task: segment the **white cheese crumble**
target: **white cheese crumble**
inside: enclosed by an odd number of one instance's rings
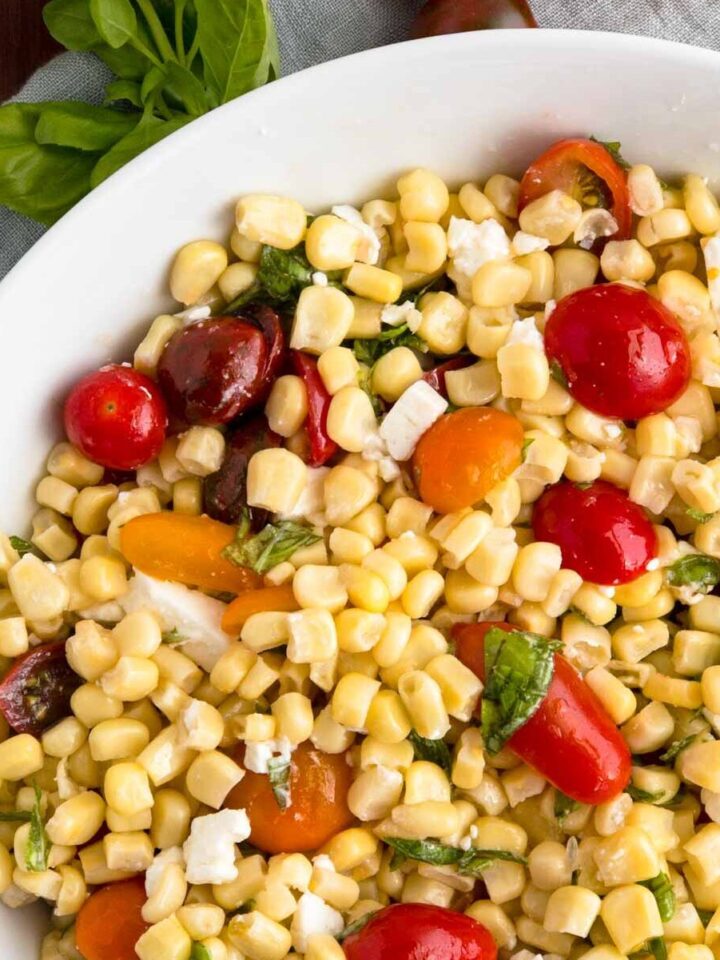
[[[361,247],[356,258],[361,262],[373,265],[377,263],[380,255],[381,244],[378,236],[374,229],[364,221],[361,212],[350,205],[334,205],[331,210],[332,214],[355,227],[361,237]]]
[[[534,235],[521,230],[518,230],[514,235],[511,242],[512,253],[517,256],[523,256],[531,253],[545,250],[549,246],[549,242],[546,238]]]
[[[225,809],[213,814],[197,817],[192,822],[190,835],[183,845],[183,851],[187,865],[186,872],[187,881],[192,884],[217,884],[233,882],[239,873],[235,865],[236,851],[235,844],[243,841],[249,837],[251,830],[249,821],[245,810]]]
[[[537,327],[535,317],[532,316],[525,319],[516,320],[511,326],[505,345],[509,345],[517,343],[521,343],[544,352],[544,339]]]
[[[328,277],[323,271],[317,271],[311,274],[312,283],[317,286],[326,287],[328,286]]]
[[[212,313],[212,308],[208,305],[194,305],[173,315],[181,320],[187,325],[203,320],[208,319]]]
[[[277,758],[284,763],[289,763],[294,748],[291,742],[287,737],[282,736],[278,738],[265,741],[246,741],[244,768],[258,774],[267,774],[269,761]]]
[[[291,929],[293,948],[300,953],[306,953],[308,945],[308,939],[314,935],[322,934],[334,937],[341,933],[345,926],[342,914],[330,906],[320,897],[310,892],[306,892],[299,898],[296,911],[292,918]]]
[[[174,846],[166,849],[156,854],[150,866],[146,869],[145,876],[145,893],[148,898],[154,895],[157,891],[167,864],[179,864],[184,866],[184,858],[182,849],[178,846]]]
[[[472,277],[481,265],[487,262],[508,259],[511,252],[510,242],[501,224],[494,219],[487,219],[478,224],[470,220],[459,218],[452,216],[450,222],[447,236],[449,254],[453,259],[456,270],[468,277]]]
[[[307,519],[312,525],[325,526],[326,520],[324,513],[325,507],[324,485],[326,476],[330,472],[330,468],[326,467],[308,468],[306,475],[306,483],[297,501],[289,512],[280,517],[285,520],[298,519]]]
[[[129,583],[128,590],[118,601],[126,614],[143,609],[149,610],[159,617],[163,631],[177,630],[182,639],[182,651],[207,672],[211,671],[215,664],[230,646],[231,640],[221,627],[221,620],[227,604],[178,583],[159,580],[137,571]]]
[[[423,380],[419,380],[406,389],[386,415],[379,428],[380,435],[385,441],[390,454],[396,461],[406,461],[411,457],[420,438],[447,409],[448,403],[442,396]]]
[[[364,446],[361,453],[362,459],[378,463],[379,476],[386,482],[390,482],[400,476],[400,469],[397,463],[388,453],[387,445],[378,432],[371,432],[366,438]]]
[[[709,293],[712,307],[717,319],[720,321],[720,233],[710,237],[701,242],[706,269]]]
[[[411,332],[416,332],[419,328],[422,318],[422,314],[416,308],[413,302],[409,300],[399,304],[389,304],[383,307],[380,316],[381,322],[390,326],[399,326],[406,323]]]

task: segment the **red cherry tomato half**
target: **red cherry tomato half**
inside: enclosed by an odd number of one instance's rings
[[[296,373],[302,378],[306,388],[308,408],[306,427],[310,444],[309,465],[315,468],[324,464],[337,452],[337,445],[327,434],[327,419],[330,403],[332,398],[326,388],[318,371],[317,362],[314,358],[300,351],[293,350],[292,359]]]
[[[612,236],[613,240],[628,239],[631,235],[632,220],[626,174],[603,145],[588,139],[578,138],[558,141],[531,163],[523,176],[520,187],[519,207],[520,211],[530,202],[556,189],[562,190],[589,206],[600,206],[609,208],[618,225],[618,231]]]
[[[346,938],[343,945],[347,960],[496,960],[497,948],[489,930],[468,916],[437,906],[418,904],[395,904],[378,911],[362,929]]]
[[[37,735],[69,713],[71,695],[83,681],[70,667],[65,656],[65,643],[40,645],[16,659],[11,668],[0,682],[0,711],[14,732]]]
[[[566,659],[556,654],[554,660],[554,674],[545,698],[533,716],[509,738],[508,747],[565,794],[582,803],[599,804],[610,800],[626,787],[631,773],[631,757],[627,746],[615,725],[594,693]],[[512,633],[513,626],[500,622],[485,622],[474,624],[457,624],[453,629],[457,658],[484,680],[484,639],[487,632],[494,627]]]
[[[549,359],[560,367],[573,397],[584,406],[600,415],[624,419],[638,419],[663,411],[675,401],[687,387],[691,373],[691,361],[688,341],[672,313],[643,290],[612,284],[585,288],[562,299],[548,318],[545,331],[545,348]]]
[[[65,403],[64,416],[65,430],[71,442],[88,458],[108,468],[122,471],[133,470],[156,457],[164,442],[168,419],[164,400],[157,386],[150,378],[129,367],[117,365],[108,365],[84,377],[73,387]]]
[[[569,482],[562,482],[548,488],[535,504],[532,523],[535,539],[557,544],[561,549],[563,566],[571,568],[590,582],[607,585],[628,583],[644,572],[657,551],[657,538],[652,525],[642,508],[630,500],[624,491],[605,481],[596,481],[586,488]]]

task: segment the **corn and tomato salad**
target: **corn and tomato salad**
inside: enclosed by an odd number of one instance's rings
[[[63,408],[66,438],[49,453],[29,536],[0,535],[0,900],[13,909],[44,900],[52,913],[40,960],[496,960],[720,959],[720,468],[720,207],[701,175],[666,184],[648,164],[625,165],[616,145],[578,138],[553,144],[517,179],[501,173],[452,191],[435,172],[420,168],[401,174],[394,196],[311,215],[296,199],[258,194],[240,198],[227,244],[201,238],[182,247],[169,268],[174,309],[152,320],[131,361],[88,373],[72,388]]]

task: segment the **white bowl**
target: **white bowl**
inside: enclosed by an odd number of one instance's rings
[[[282,80],[213,112],[156,146],[107,181],[55,226],[0,284],[0,315],[6,343],[0,354],[3,471],[0,480],[0,530],[23,533],[30,514],[32,488],[49,447],[59,434],[59,415],[66,388],[80,374],[112,358],[123,359],[153,315],[170,306],[165,282],[169,259],[180,244],[199,237],[228,238],[234,197],[251,190],[285,193],[300,199],[311,212],[334,202],[355,202],[388,190],[399,172],[418,164],[433,168],[455,184],[500,170],[518,174],[533,156],[559,136],[593,134],[603,140],[621,140],[628,159],[649,162],[667,175],[693,170],[717,182],[720,176],[719,54],[705,50],[637,37],[595,33],[526,30],[464,34],[386,47],[329,63]],[[3,960],[36,960],[40,928],[37,910],[0,914]]]

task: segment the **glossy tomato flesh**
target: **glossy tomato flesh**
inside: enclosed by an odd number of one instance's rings
[[[468,916],[437,906],[421,904],[395,904],[378,911],[360,931],[346,938],[343,945],[347,960],[496,960],[497,947],[488,929]]]
[[[674,316],[666,307],[643,290],[612,283],[585,288],[562,299],[550,315],[545,328],[545,348],[550,361],[558,365],[574,398],[585,407],[604,416],[633,420],[661,412],[673,403],[687,387],[691,373],[690,348],[686,337]]]
[[[627,786],[631,772],[631,757],[627,746],[614,723],[595,694],[566,659],[556,654],[554,660],[554,674],[546,695],[535,714],[509,738],[508,747],[565,794],[582,803],[599,804],[615,797]],[[484,637],[492,627],[512,632],[512,625],[492,621],[474,624],[457,624],[453,629],[457,658],[484,680]]]
[[[65,430],[70,441],[89,459],[110,469],[124,471],[133,470],[156,457],[164,442],[167,425],[166,405],[157,385],[148,377],[132,368],[119,365],[108,365],[84,377],[73,387],[65,403],[64,414]]]
[[[230,793],[225,802],[225,807],[246,809],[251,825],[250,842],[265,852],[273,854],[280,853],[305,852],[318,849],[337,833],[350,825],[354,821],[347,804],[347,795],[353,780],[353,772],[344,754],[331,755],[313,748],[309,742],[300,744],[292,755],[290,786],[291,803],[283,812],[275,798],[268,776],[247,771],[243,779]],[[238,762],[243,763],[244,747],[240,747],[237,754]]]
[[[106,885],[96,890],[85,902],[79,912],[76,923],[76,945],[85,960],[138,960],[134,945],[150,925],[142,919],[141,911],[146,899],[143,878],[138,878]]]
[[[83,681],[72,669],[65,658],[65,642],[50,644],[42,644],[15,659],[10,669],[0,681],[0,711],[14,732],[37,735],[69,713],[71,695]]]
[[[605,481],[597,481],[586,487],[565,481],[548,488],[534,505],[532,522],[535,540],[555,543],[561,548],[563,565],[578,572],[584,580],[603,585],[615,585],[629,582],[644,572],[657,551],[657,538],[652,524],[642,508],[630,500],[626,492]]]

